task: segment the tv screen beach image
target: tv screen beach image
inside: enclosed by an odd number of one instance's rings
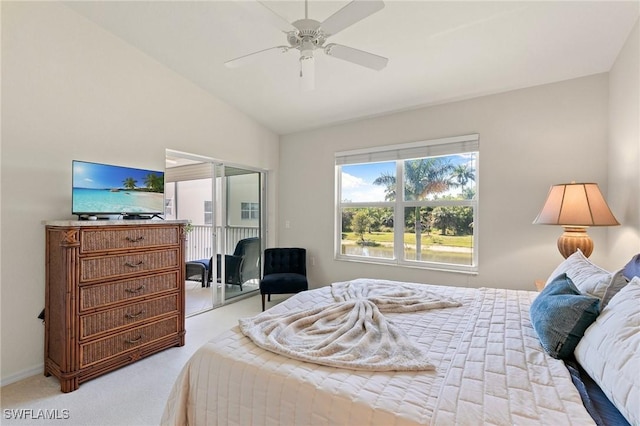
[[[73,161],[73,214],[84,214],[157,213],[164,213],[164,176],[163,172],[79,161]]]

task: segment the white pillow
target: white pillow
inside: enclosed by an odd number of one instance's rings
[[[597,297],[602,300],[605,296],[606,291],[613,278],[614,274],[597,266],[588,260],[579,249],[577,251],[565,259],[552,273],[545,284],[545,287],[558,276],[564,272],[582,293],[588,294]]]
[[[638,371],[640,367],[640,277],[635,277],[613,297],[594,323],[586,330],[574,353],[575,357],[585,370],[589,374],[618,409],[632,425],[640,425],[640,375]]]

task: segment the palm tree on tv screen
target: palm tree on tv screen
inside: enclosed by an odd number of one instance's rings
[[[131,177],[124,179],[123,184],[125,189],[133,190],[136,186],[137,180]]]
[[[152,192],[163,192],[164,186],[164,180],[162,176],[152,173],[145,176],[145,184],[148,189]]]

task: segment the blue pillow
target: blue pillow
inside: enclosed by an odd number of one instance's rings
[[[636,254],[625,266],[623,272],[625,278],[630,281],[636,276],[640,276],[640,254]]]
[[[573,283],[565,274],[561,274],[552,280],[540,293],[530,306],[530,316],[533,327],[545,351],[555,358],[560,359],[570,358],[585,331],[596,319],[599,314],[599,306],[600,302],[598,298],[582,294]]]

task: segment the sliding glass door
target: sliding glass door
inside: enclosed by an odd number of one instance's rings
[[[185,219],[190,221],[187,236],[185,259],[186,263],[187,315],[191,315],[209,310],[222,305],[232,299],[252,295],[258,291],[261,268],[261,256],[263,249],[264,220],[262,215],[265,196],[265,172],[237,165],[228,165],[220,161],[167,150],[166,178],[166,219]]]
[[[216,188],[220,194],[218,206],[216,213],[216,230],[217,252],[222,255],[216,265],[221,278],[225,276],[224,285],[219,286],[219,298],[224,302],[236,297],[241,297],[259,290],[262,246],[262,222],[261,218],[263,194],[263,176],[262,172],[234,166],[227,166],[223,164],[218,167],[216,178]]]

